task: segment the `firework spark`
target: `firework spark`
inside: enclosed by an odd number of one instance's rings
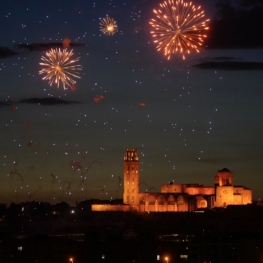
[[[170,59],[171,54],[180,52],[185,60],[185,53],[190,53],[190,50],[194,50],[199,53],[199,47],[201,47],[205,38],[204,31],[210,29],[205,25],[210,19],[204,20],[204,11],[201,10],[201,6],[197,7],[190,2],[188,3],[181,0],[167,0],[160,4],[160,9],[156,10],[154,9],[153,11],[157,18],[155,19],[151,19],[149,23],[154,29],[151,33],[157,46],[157,51],[163,50],[166,57]]]
[[[104,18],[100,21],[100,30],[101,30],[103,34],[110,36],[115,34],[117,30],[117,25],[116,21],[112,18],[108,17]]]
[[[48,52],[46,52],[46,56],[42,56],[41,59],[44,62],[38,63],[44,67],[38,74],[47,74],[41,79],[49,81],[50,87],[53,83],[57,84],[58,89],[61,82],[65,91],[66,87],[67,86],[71,87],[76,84],[76,81],[72,79],[72,77],[76,78],[80,78],[79,73],[74,71],[81,70],[80,65],[73,64],[80,60],[78,59],[80,58],[72,59],[71,58],[73,54],[73,50],[69,51],[66,49],[61,50],[59,49],[52,49]]]

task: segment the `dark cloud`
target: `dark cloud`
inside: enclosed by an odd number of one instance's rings
[[[223,61],[237,60],[237,58],[233,57],[223,56],[219,56],[221,57],[217,57],[213,58],[213,60],[220,61],[224,60]]]
[[[10,106],[10,104],[5,102],[0,102],[0,108],[6,106]]]
[[[0,108],[3,107],[13,106],[15,103],[16,102],[10,99],[4,99],[6,100],[0,101]]]
[[[3,58],[7,58],[12,56],[17,55],[17,52],[16,52],[12,50],[7,47],[0,47],[0,59]]]
[[[23,103],[31,104],[48,105],[63,105],[79,103],[80,102],[74,101],[68,101],[57,98],[31,98],[27,99],[22,99],[18,102]]]
[[[263,70],[263,62],[250,62],[232,61],[224,61],[220,62],[210,61],[206,61],[208,62],[203,62],[192,66],[197,67],[203,69],[215,69],[220,70],[218,69],[225,70]]]
[[[29,44],[23,43],[16,45],[15,47],[19,49],[26,49],[30,51],[39,51],[48,50],[52,48],[64,48],[63,43],[57,42],[53,42],[55,43],[33,43]],[[82,47],[86,45],[82,43],[81,43],[70,43],[69,48],[80,47]]]

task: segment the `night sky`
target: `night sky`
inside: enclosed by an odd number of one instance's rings
[[[0,88],[0,203],[31,201],[45,201],[55,203],[63,201],[73,204],[77,201],[94,198],[105,199],[123,198],[123,158],[126,148],[137,148],[140,159],[140,191],[160,191],[160,186],[171,181],[175,183],[200,183],[211,187],[217,171],[225,167],[234,172],[234,184],[252,188],[254,200],[263,197],[262,173],[263,163],[263,117],[262,90],[263,48],[233,41],[243,32],[237,26],[232,43],[229,34],[226,41],[230,46],[215,45],[214,36],[224,44],[224,31],[216,32],[214,27],[209,28],[207,42],[198,54],[194,51],[183,60],[181,54],[174,54],[168,61],[161,51],[157,51],[150,32],[149,20],[155,16],[152,11],[161,2],[154,0],[137,0],[133,1],[109,0],[51,1],[12,0],[1,3],[0,14],[0,77],[1,81]],[[79,63],[82,67],[75,89],[51,86],[39,75],[41,58],[53,47],[62,43],[66,38],[71,40],[69,50],[73,49],[74,58],[80,57]],[[119,29],[114,36],[105,36],[100,32],[99,21],[107,15],[115,19]],[[216,11],[214,0],[195,0],[196,5],[201,4],[207,18],[214,19]]]

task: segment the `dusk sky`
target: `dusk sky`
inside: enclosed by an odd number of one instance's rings
[[[173,54],[168,61],[162,51],[157,52],[149,23],[154,16],[153,10],[163,1],[149,0],[98,0],[60,1],[6,0],[1,3],[0,16],[0,83],[0,203],[31,201],[45,201],[55,203],[63,201],[73,204],[77,201],[94,198],[105,199],[123,198],[123,158],[126,148],[137,148],[140,160],[140,191],[160,191],[160,186],[171,181],[175,183],[199,183],[212,187],[217,171],[225,167],[234,172],[234,184],[245,186],[253,190],[253,199],[263,198],[262,172],[263,168],[263,106],[262,102],[263,64],[263,44],[242,46],[240,42],[236,45],[218,46],[209,45],[215,35],[224,43],[224,32],[214,32],[212,27],[207,31],[208,41],[198,53],[193,50],[183,61],[181,54]],[[52,86],[39,74],[41,58],[56,43],[60,45],[66,38],[70,40],[69,50],[73,50],[73,58],[79,58],[78,64],[83,67],[74,89]],[[108,15],[116,20],[119,29],[112,37],[101,34],[99,22]],[[216,11],[214,0],[194,0],[195,5],[201,4],[207,18],[214,19]],[[232,43],[239,34],[244,34],[241,28],[237,28]]]

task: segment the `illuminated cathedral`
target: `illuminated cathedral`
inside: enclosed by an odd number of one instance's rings
[[[140,179],[139,176],[139,157],[136,148],[127,148],[124,157],[124,182],[123,205],[92,205],[92,211],[128,211],[151,212],[178,212],[195,211],[201,209],[210,209],[222,207],[226,207],[229,205],[244,205],[252,203],[252,190],[243,186],[234,186],[233,173],[226,168],[218,171],[214,178],[214,186],[205,186],[202,184],[177,184],[173,183],[163,184],[160,192],[139,192]]]

